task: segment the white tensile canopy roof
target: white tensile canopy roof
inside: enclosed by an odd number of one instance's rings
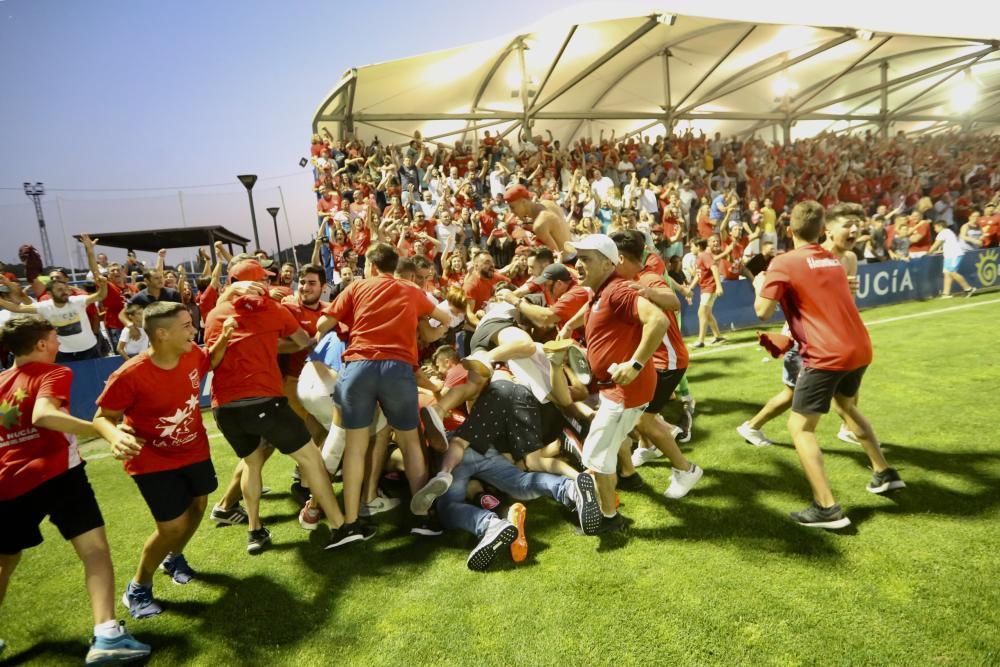
[[[997,25],[971,4],[960,0],[941,17],[936,10],[896,7],[880,20],[877,2],[863,12],[837,6],[782,7],[779,13],[751,2],[725,7],[725,18],[690,16],[682,10],[717,12],[714,4],[679,0],[671,3],[628,1],[575,7],[525,27],[523,32],[469,45],[349,70],[321,104],[312,122],[316,132],[328,131],[335,137],[378,137],[385,143],[403,143],[417,130],[428,140],[474,142],[487,129],[516,140],[526,123],[534,136],[548,130],[565,144],[581,137],[647,133],[656,136],[672,121],[676,132],[690,128],[730,136],[755,132],[767,140],[810,136],[826,131],[940,132],[959,127],[990,133],[1000,124],[1000,45],[994,37]],[[921,16],[895,16],[891,13],[915,13]]]

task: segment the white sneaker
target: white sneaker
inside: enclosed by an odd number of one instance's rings
[[[842,423],[839,431],[837,435],[838,439],[846,443],[858,446],[861,446],[862,444],[855,434],[846,426],[848,425]]]
[[[433,477],[419,490],[412,496],[410,506],[411,513],[418,516],[426,516],[435,500],[440,496],[447,492],[452,483],[453,479],[451,474],[444,472],[440,472]]]
[[[370,517],[376,514],[389,511],[400,505],[400,500],[397,498],[390,498],[380,494],[374,500],[369,503],[363,504],[359,509],[359,516],[366,517]]]
[[[656,447],[644,447],[640,446],[633,451],[631,456],[631,460],[634,467],[639,467],[652,460],[662,457],[663,455]]]
[[[735,429],[741,437],[750,444],[756,447],[765,447],[773,444],[773,442],[767,438],[761,430],[752,428],[747,421]]]
[[[684,497],[690,490],[703,476],[703,469],[692,463],[689,471],[683,471],[673,468],[671,475],[671,482],[664,494],[667,498],[674,499],[679,499]]]
[[[511,544],[517,539],[518,533],[517,527],[510,522],[495,516],[490,519],[486,531],[475,548],[471,551],[467,560],[467,565],[470,570],[477,571],[485,571],[494,560],[501,552],[508,551]]]

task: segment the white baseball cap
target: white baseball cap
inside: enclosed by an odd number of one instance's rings
[[[608,235],[600,234],[592,234],[586,236],[580,240],[575,242],[565,244],[567,250],[574,254],[581,250],[593,250],[602,254],[612,262],[617,265],[620,259],[619,253],[616,244]]]

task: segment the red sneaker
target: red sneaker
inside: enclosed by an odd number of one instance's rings
[[[318,508],[313,508],[308,502],[301,510],[298,518],[300,526],[305,530],[312,531],[317,528],[323,515],[322,511]]]

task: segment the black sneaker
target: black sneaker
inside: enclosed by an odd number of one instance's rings
[[[602,515],[599,504],[594,478],[589,473],[579,473],[575,481],[575,500],[579,523],[584,535],[594,535],[599,527]]]
[[[644,485],[643,480],[638,472],[628,476],[618,476],[618,488],[627,491],[636,491],[642,489]]]
[[[893,468],[889,467],[882,471],[874,473],[872,479],[865,488],[870,492],[876,494],[881,494],[893,490],[903,488],[906,486],[905,482],[901,479],[897,471]]]
[[[716,336],[718,337],[713,338],[711,342],[711,345],[715,345],[724,343],[727,339],[726,338],[721,336]]]
[[[501,551],[508,551],[511,544],[517,539],[518,531],[515,525],[498,517],[492,517],[485,533],[475,548],[471,551],[467,561],[468,569],[475,571],[485,571]]]
[[[594,534],[595,535],[607,534],[619,532],[624,532],[626,525],[623,515],[619,512],[612,517],[607,517],[602,514],[600,524]]]
[[[271,534],[264,526],[259,529],[248,531],[247,552],[252,555],[259,554],[271,541]]]
[[[248,516],[244,508],[238,504],[229,509],[224,509],[218,506],[214,506],[211,512],[211,519],[219,524],[228,525],[234,525],[248,522]]]
[[[802,511],[790,513],[792,520],[804,526],[829,529],[840,529],[850,525],[850,520],[844,513],[839,503],[827,508],[822,508],[814,501]]]
[[[332,532],[329,542],[325,545],[324,549],[328,550],[344,546],[354,542],[365,541],[369,540],[378,532],[374,525],[359,520],[349,524],[344,524]]]
[[[704,342],[694,342],[690,347],[694,349],[698,349],[706,347]]]
[[[444,530],[435,516],[429,515],[427,516],[416,516],[416,523],[411,527],[410,534],[415,535],[429,537],[434,537],[442,535]]]

